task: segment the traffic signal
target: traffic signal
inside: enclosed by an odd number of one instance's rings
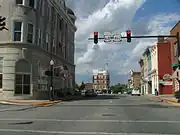
[[[4,26],[6,26],[6,21],[5,23],[6,18],[1,16],[0,17],[0,31],[4,30],[2,29],[8,29]]]
[[[127,42],[131,42],[131,30],[127,30],[126,32],[127,36]]]
[[[51,71],[47,70],[45,72],[46,77],[47,76],[51,76]]]
[[[94,43],[97,44],[98,42],[98,32],[94,32]]]

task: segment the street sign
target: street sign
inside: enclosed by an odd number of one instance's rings
[[[104,41],[105,43],[109,43],[113,40],[111,40],[112,34],[109,32],[105,32],[104,35]]]
[[[122,41],[121,34],[114,34],[113,37],[113,42],[121,42]]]

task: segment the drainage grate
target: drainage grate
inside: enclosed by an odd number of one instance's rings
[[[116,116],[116,114],[102,114],[102,116]]]

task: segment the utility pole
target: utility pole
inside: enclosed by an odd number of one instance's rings
[[[53,73],[54,65],[54,61],[52,59],[50,62],[51,69],[50,67],[50,76],[51,74],[50,79],[51,79],[50,83],[51,81],[50,86],[50,100],[54,101],[54,92],[53,83],[53,79],[54,71]]]

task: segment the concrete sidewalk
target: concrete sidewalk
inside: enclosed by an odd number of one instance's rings
[[[146,95],[148,96],[154,100],[164,102],[178,106],[180,106],[180,102],[179,104],[178,101],[174,96],[175,95],[161,95],[157,96],[153,95]]]

